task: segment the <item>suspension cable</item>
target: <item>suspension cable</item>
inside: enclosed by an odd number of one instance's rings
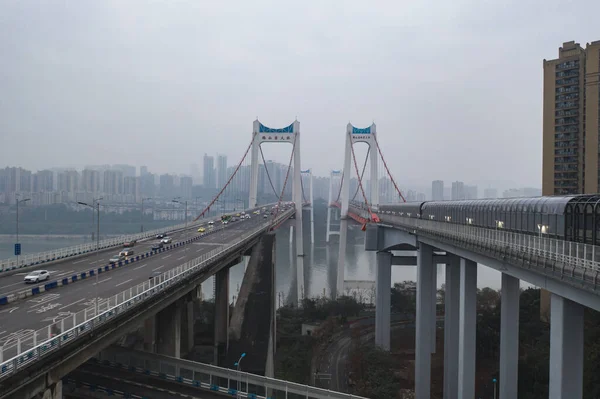
[[[272,188],[276,198],[277,198],[279,194],[277,192],[272,181],[266,162],[262,148],[262,147],[260,144],[259,147],[263,163],[264,167],[265,168],[267,177],[271,187]]]
[[[372,214],[370,205],[369,205],[364,189],[362,185],[362,181],[359,177],[358,184],[359,182],[359,187],[366,205],[369,212],[369,217],[371,220],[371,214]],[[353,161],[357,175],[358,176],[359,176],[359,172],[358,165],[356,161],[356,158],[354,150],[354,146],[352,144],[351,148]]]
[[[366,169],[367,164],[370,152],[370,147],[369,147],[366,155],[365,160],[362,171],[360,176],[360,180],[362,180],[364,173]],[[358,185],[356,189],[356,190],[351,200],[349,201],[354,201],[358,193],[359,189]]]
[[[199,219],[204,216],[204,215],[218,199],[228,186],[235,176],[239,170],[247,155],[251,148],[253,143],[257,136],[257,133],[255,133],[242,158],[238,164],[236,168],[231,175],[225,185],[213,199],[209,204],[193,221],[194,223]]]
[[[403,201],[403,202],[407,202],[405,198],[398,187],[391,173],[390,172],[384,157],[383,156],[380,146],[379,146],[376,134],[373,135],[376,145],[386,171],[396,190],[399,195]]]
[[[270,231],[273,227],[273,225],[277,218],[279,212],[280,206],[285,190],[288,180],[289,176],[294,155],[294,153],[296,142],[297,134],[294,135],[293,145],[288,166],[283,186],[277,205],[275,212],[271,221],[271,225],[269,229]],[[292,203],[294,199],[292,197]],[[296,203],[295,206],[297,205]]]

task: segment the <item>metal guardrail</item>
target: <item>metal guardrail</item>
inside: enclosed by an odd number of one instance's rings
[[[98,303],[98,315],[93,301],[82,311],[72,314],[58,315],[55,322],[37,331],[30,330],[22,331],[9,337],[0,348],[0,380],[5,378],[25,368],[43,357],[89,333],[98,326],[110,321],[117,316],[134,309],[139,305],[181,280],[203,270],[222,255],[228,253],[233,249],[261,234],[275,224],[280,223],[289,218],[295,211],[291,209],[281,214],[274,223],[269,220],[250,232],[236,238],[234,242],[226,244],[181,265],[165,272],[161,275],[137,285]]]
[[[66,258],[96,251],[97,246],[97,242],[92,242],[74,246],[25,255],[20,255],[18,265],[15,257],[0,260],[0,272],[12,270]],[[103,240],[99,242],[99,246],[100,250],[122,245],[124,242],[134,240],[141,240],[146,238],[150,238],[159,234],[185,229],[187,225],[184,223],[179,224],[167,227],[130,235],[123,235]],[[217,216],[208,216],[195,223],[188,223],[187,228],[194,228]],[[251,208],[243,211],[250,211],[257,208]],[[267,208],[273,204],[262,205]]]
[[[233,396],[239,393],[239,397],[258,398],[266,397],[271,398],[288,398],[288,394],[292,394],[296,397],[301,396],[308,399],[367,399],[362,397],[282,380],[267,377],[236,370],[180,359],[118,347],[109,347],[100,353],[99,363],[107,366],[123,368],[133,372],[142,373],[179,382],[183,384],[201,387],[229,394]],[[226,383],[221,386],[219,381]]]
[[[596,287],[598,283],[598,276],[600,272],[600,251],[593,245],[551,238],[541,235],[531,235],[505,231],[501,228],[491,229],[424,219],[408,218],[381,212],[378,216],[382,222],[418,234],[426,234],[444,240],[448,240],[459,244],[464,247],[472,247],[505,258],[516,258],[530,267],[542,267],[570,278],[592,284]]]

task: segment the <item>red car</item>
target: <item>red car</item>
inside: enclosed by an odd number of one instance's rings
[[[133,241],[128,241],[123,244],[124,249],[125,248],[134,247],[136,243],[136,240],[131,240]]]

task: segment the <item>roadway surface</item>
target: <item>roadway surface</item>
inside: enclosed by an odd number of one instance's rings
[[[171,381],[165,380],[135,372],[103,366],[90,364],[88,363],[68,375],[65,379],[72,379],[78,382],[83,382],[120,391],[125,393],[137,395],[150,399],[188,398],[209,399],[221,399],[232,396],[228,395],[215,393],[203,388],[198,388],[188,385]],[[89,388],[81,387],[77,389],[78,394],[73,395],[73,385],[63,386],[63,395],[85,398],[89,398]]]
[[[34,331],[61,320],[87,308],[94,312],[94,299],[97,294],[100,309],[105,308],[104,302],[109,298],[141,283],[147,281],[154,272],[165,272],[214,249],[221,245],[231,243],[242,234],[256,227],[267,220],[261,215],[253,215],[250,219],[213,227],[217,231],[189,244],[169,250],[98,275],[98,285],[94,276],[65,286],[59,287],[42,294],[37,295],[0,307],[0,348],[8,341],[14,342],[19,337],[27,337]],[[76,266],[69,262],[67,266]],[[193,234],[201,234],[194,231],[189,237]],[[160,241],[154,239],[152,243]],[[140,247],[136,246],[139,252]]]

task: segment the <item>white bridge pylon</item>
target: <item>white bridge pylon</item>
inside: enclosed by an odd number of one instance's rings
[[[309,182],[309,196],[307,199],[310,205],[308,208],[302,208],[310,211],[310,216],[311,238],[311,244],[314,244],[315,240],[314,239],[314,205],[313,184],[313,180],[312,169],[308,169],[301,172],[301,178],[306,178]],[[305,185],[301,186],[305,188]],[[303,192],[303,197],[305,193],[307,193]]]
[[[254,120],[253,125],[251,156],[251,177],[249,199],[249,207],[257,207],[258,181],[259,163],[258,165],[259,147],[262,143],[285,143],[293,145],[293,174],[292,197],[295,204],[296,214],[296,240],[297,256],[303,256],[302,213],[301,170],[300,143],[300,122],[296,120],[291,124],[283,128],[271,128],[264,125],[258,120]]]
[[[346,141],[343,173],[345,178],[342,183],[341,200],[341,216],[343,220],[347,217],[349,205],[351,166],[352,168],[352,147],[355,143],[362,142],[369,144],[370,158],[370,180],[371,188],[370,192],[371,196],[370,201],[370,206],[377,207],[379,204],[378,158],[378,152],[376,140],[376,126],[374,122],[370,127],[360,128],[355,127],[348,122],[346,132]],[[360,175],[356,177],[360,179]]]
[[[336,208],[332,206],[334,202],[338,200],[337,196],[339,192],[340,186],[342,182],[342,172],[339,170],[332,170],[330,173],[329,189],[328,200],[327,215],[326,238],[326,242],[329,242],[331,235],[338,235],[339,237],[340,231],[331,231],[331,220],[332,212],[336,212]]]

